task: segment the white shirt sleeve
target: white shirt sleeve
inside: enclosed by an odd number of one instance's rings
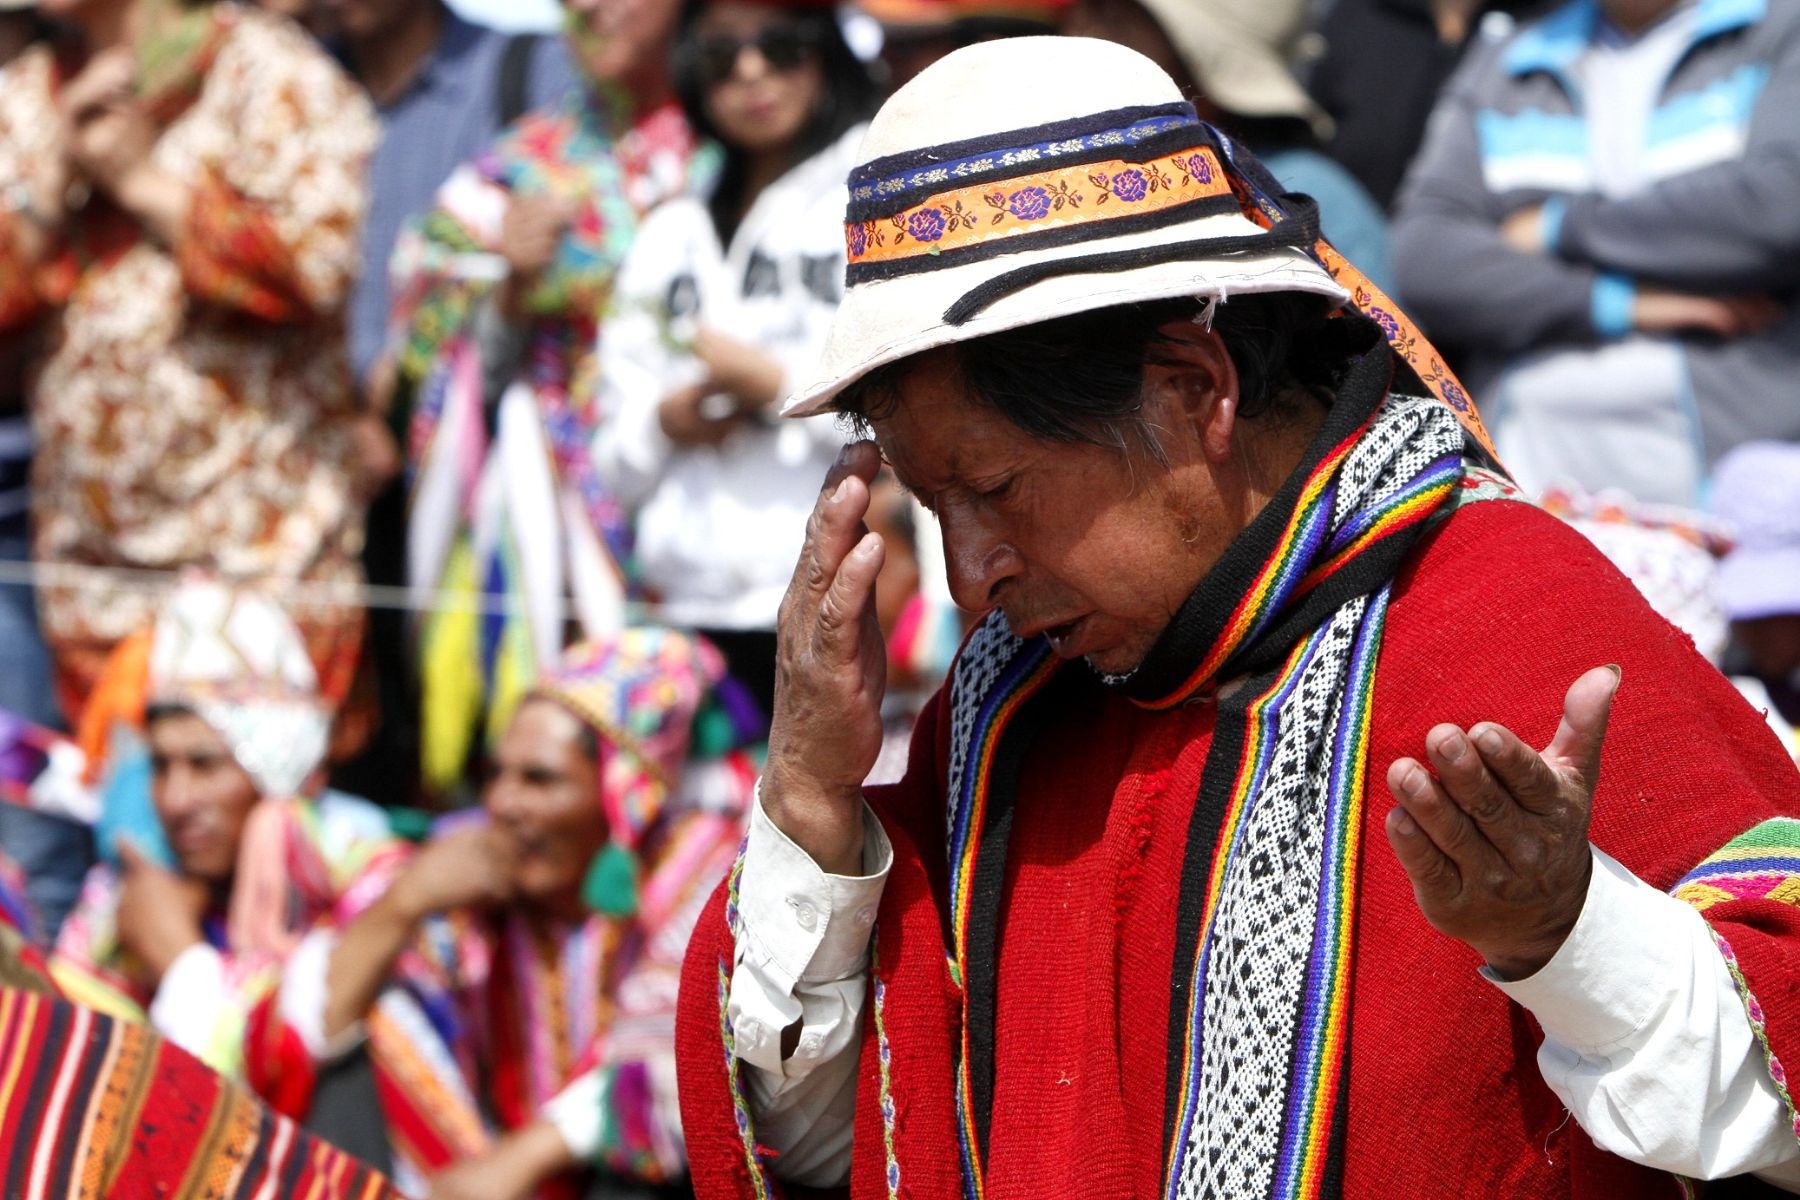
[[[276,1002],[278,1014],[284,1023],[296,1033],[312,1060],[319,1063],[333,1062],[360,1046],[366,1035],[362,1020],[355,1021],[332,1038],[325,1036],[325,1012],[329,991],[329,963],[340,938],[336,930],[321,928],[307,933],[284,964]]]
[[[169,1041],[199,1058],[206,1059],[227,1002],[223,959],[218,950],[204,943],[196,943],[180,953],[162,976],[147,1014],[152,1026]]]
[[[1731,974],[1705,920],[1691,906],[1643,882],[1597,848],[1585,906],[1571,934],[1549,963],[1527,979],[1505,983],[1484,969],[1486,977],[1536,1018],[1546,1034],[1537,1062],[1546,1081],[1598,1147],[1643,1165],[1702,1180],[1753,1172],[1790,1190],[1800,1190],[1800,1146],[1794,1117],[1775,1085]]]
[[[848,1178],[870,933],[892,858],[892,847],[876,816],[865,807],[863,865],[868,874],[855,877],[826,874],[767,818],[758,796],[752,815],[738,897],[740,919],[728,1013],[760,1142],[777,1152],[780,1177],[805,1186],[837,1186]],[[789,1057],[782,1054],[783,1034],[797,1027]]]
[[[574,1157],[584,1163],[592,1161],[599,1149],[604,1127],[601,1068],[597,1066],[572,1081],[542,1106],[540,1113],[557,1131]]]

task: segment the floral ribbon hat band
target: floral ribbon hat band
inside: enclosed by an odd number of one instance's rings
[[[826,409],[841,390],[876,367],[933,348],[1085,311],[1146,300],[1284,291],[1312,292],[1342,302],[1350,296],[1301,246],[1317,236],[1303,221],[1265,226],[1245,215],[1219,134],[1198,118],[1173,81],[1144,56],[1110,42],[1070,37],[1020,37],[980,43],[948,55],[897,91],[876,115],[848,184],[846,295],[835,318],[817,378],[790,399],[785,415],[805,416]]]

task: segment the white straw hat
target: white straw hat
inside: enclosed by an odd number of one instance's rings
[[[1238,195],[1245,182],[1238,149],[1196,116],[1175,83],[1143,55],[1109,42],[1074,37],[1022,37],[977,44],[945,57],[893,94],[871,123],[850,181],[846,285],[816,376],[789,400],[783,415],[802,416],[825,410],[842,390],[874,368],[930,349],[1077,313],[1138,301],[1290,291],[1313,293],[1342,303],[1353,298],[1309,252],[1317,241],[1316,214]],[[1260,206],[1267,224],[1246,217],[1244,205]]]

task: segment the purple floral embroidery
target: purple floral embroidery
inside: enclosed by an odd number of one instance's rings
[[[1210,183],[1212,179],[1212,171],[1210,163],[1205,155],[1198,153],[1191,155],[1187,162],[1188,169],[1195,180],[1202,184]]]
[[[1446,377],[1441,384],[1444,399],[1457,411],[1465,413],[1469,412],[1472,406],[1466,392],[1454,381]]]
[[[861,221],[850,225],[847,230],[847,247],[851,257],[859,257],[865,253],[868,241],[868,234],[866,226]]]
[[[1135,202],[1143,199],[1148,191],[1148,182],[1142,172],[1133,169],[1116,173],[1112,179],[1112,194],[1122,201]]]
[[[1049,213],[1051,204],[1049,192],[1045,188],[1033,186],[1020,189],[1011,193],[1007,201],[1007,209],[1020,220],[1033,221],[1041,219]]]
[[[1397,320],[1392,314],[1381,308],[1372,306],[1369,310],[1369,316],[1380,326],[1387,338],[1391,340],[1400,337],[1400,330]]]
[[[910,216],[907,221],[907,232],[918,241],[924,243],[935,242],[941,238],[946,229],[946,220],[942,211],[935,207],[921,209]]]

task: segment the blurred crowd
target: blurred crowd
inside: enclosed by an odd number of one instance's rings
[[[1794,741],[1800,697],[1800,5],[1784,0],[1076,0],[563,0],[560,33],[507,34],[469,22],[439,0],[0,0],[0,831],[6,920],[42,946],[65,994],[141,1021],[422,1196],[680,1195],[684,1170],[671,1047],[677,969],[700,904],[730,868],[750,809],[778,673],[775,620],[820,483],[849,434],[832,416],[780,420],[782,400],[813,363],[844,287],[846,175],[879,100],[959,45],[1058,32],[1119,40],[1151,58],[1288,189],[1316,198],[1324,235],[1452,355],[1518,483],[1595,542]],[[885,479],[869,516],[888,547],[876,605],[888,650],[888,743],[871,783],[899,778],[914,716],[950,662],[968,618],[949,605],[932,517]],[[981,210],[891,232],[925,243]]]

